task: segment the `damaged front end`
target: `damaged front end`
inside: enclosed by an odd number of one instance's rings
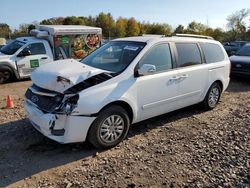
[[[25,107],[28,117],[35,128],[46,136],[61,143],[65,143],[78,142],[84,141],[86,137],[88,129],[93,121],[94,121],[95,117],[87,115],[86,116],[79,113],[76,109],[78,104],[79,98],[79,93],[83,90],[101,83],[113,77],[113,76],[108,73],[102,73],[91,77],[65,90],[63,93],[42,88],[34,84],[26,91],[25,96]],[[61,77],[56,80],[59,82],[64,82],[65,84],[69,84],[69,82]]]
[[[75,107],[76,109],[78,98],[79,100],[79,94],[67,94],[67,95],[52,91],[41,88],[34,84],[25,92],[25,105],[29,118],[36,129],[37,129],[41,132],[46,135],[63,136],[65,132],[65,122],[67,118],[64,116],[69,116],[72,112]],[[39,115],[41,117],[35,117]]]

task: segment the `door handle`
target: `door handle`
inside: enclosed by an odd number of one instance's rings
[[[40,59],[48,59],[48,57],[43,57]]]
[[[182,75],[181,74],[180,78],[186,78],[190,77],[186,74]]]
[[[170,78],[170,81],[177,80],[181,79],[180,78],[179,76],[172,76],[174,77]]]

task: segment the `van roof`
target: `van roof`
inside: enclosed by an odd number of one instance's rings
[[[127,41],[142,42],[149,43],[159,41],[177,42],[208,42],[217,43],[218,41],[211,39],[202,38],[192,37],[186,37],[177,36],[167,37],[156,35],[151,35],[147,36],[143,36],[129,37],[116,39],[113,41]]]
[[[72,34],[76,34],[91,33],[100,34],[102,33],[102,29],[97,27],[93,27],[80,25],[39,25],[38,24],[37,29],[43,31],[48,31],[50,35],[59,35]]]

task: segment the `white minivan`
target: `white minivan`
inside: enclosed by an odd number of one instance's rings
[[[104,45],[79,62],[74,60],[60,60],[40,67],[34,71],[31,77],[33,84],[27,91],[25,95],[25,107],[28,117],[35,128],[46,136],[60,143],[68,143],[88,141],[97,148],[109,148],[115,146],[125,138],[131,124],[197,103],[202,103],[206,109],[213,109],[219,101],[221,94],[229,85],[230,62],[222,44],[210,38],[195,36],[189,37],[185,35],[169,37],[153,36],[131,37],[114,40]]]

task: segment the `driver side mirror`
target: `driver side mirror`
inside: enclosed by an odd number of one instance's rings
[[[18,57],[22,57],[31,55],[31,51],[29,50],[24,50],[20,52],[17,56]]]
[[[142,76],[151,74],[155,72],[156,72],[156,66],[151,64],[143,64],[137,71],[138,76]]]

